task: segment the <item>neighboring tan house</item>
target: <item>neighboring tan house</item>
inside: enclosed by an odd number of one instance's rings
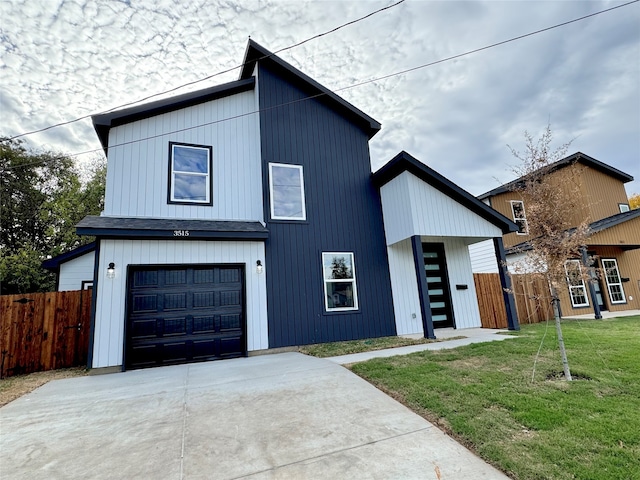
[[[595,258],[595,265],[602,274],[590,285],[574,276],[567,275],[567,288],[559,293],[561,304],[561,312],[563,316],[579,315],[593,311],[598,318],[601,311],[619,311],[640,309],[640,210],[630,210],[624,184],[633,180],[631,176],[582,153],[578,152],[552,164],[549,175],[561,175],[562,169],[577,162],[579,166],[579,188],[583,207],[581,211],[567,212],[572,225],[576,226],[586,219],[589,223],[590,233],[586,247],[586,255]],[[504,235],[503,239],[508,262],[522,256],[529,239],[527,221],[527,203],[518,192],[512,191],[519,178],[477,197],[519,225],[519,231]],[[475,273],[491,270],[491,260],[488,256],[483,262],[481,246],[474,251],[471,247]],[[583,258],[567,259],[567,271],[584,268]]]
[[[517,229],[517,225],[404,152],[372,175],[368,141],[382,128],[378,122],[262,47],[250,40],[239,81],[92,117],[94,126],[107,155],[105,208],[101,215],[86,217],[77,225],[78,234],[95,236],[92,319],[89,368],[128,369],[242,356],[257,351],[307,344],[417,333],[432,338],[437,327],[469,328],[482,326],[467,245],[489,239],[494,243],[494,254],[503,256],[502,235]],[[517,329],[514,308],[508,324]]]

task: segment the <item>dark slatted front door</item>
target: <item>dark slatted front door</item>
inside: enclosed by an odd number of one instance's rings
[[[422,243],[424,264],[427,281],[429,298],[433,324],[434,328],[454,327],[454,322],[446,263],[444,245],[439,243]]]
[[[131,267],[129,273],[127,332],[125,362],[126,368],[138,368],[212,360],[246,355],[246,323],[244,311],[244,266],[214,266],[204,265],[189,267]]]

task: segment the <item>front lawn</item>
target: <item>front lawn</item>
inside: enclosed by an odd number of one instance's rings
[[[640,479],[640,316],[607,320],[563,321],[563,331],[571,370],[577,379],[570,383],[562,379],[562,370],[553,323],[523,326],[518,338],[499,342],[481,343],[444,351],[427,351],[405,356],[377,359],[351,366],[352,370],[442,428],[482,457],[516,479]],[[544,336],[544,340],[532,382],[534,359]]]

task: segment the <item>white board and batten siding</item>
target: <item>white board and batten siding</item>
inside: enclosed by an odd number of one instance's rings
[[[263,221],[262,181],[260,147],[259,117],[255,91],[249,91],[111,128],[109,138],[108,162],[104,216],[219,220],[244,220]],[[212,196],[213,206],[169,204],[167,200],[169,179],[169,142],[178,142],[213,147],[212,175],[213,181]]]
[[[499,273],[498,262],[495,251],[493,240],[486,240],[481,242],[475,243],[468,246],[472,267],[472,271],[475,273]]]
[[[423,333],[418,288],[410,238],[416,235],[421,236],[421,242],[444,243],[452,305],[454,312],[456,328],[480,327],[481,323],[468,245],[503,235],[500,229],[460,203],[409,172],[405,171],[380,188],[386,238],[387,242],[397,330],[398,334]],[[467,285],[465,290],[457,290],[455,285]]]
[[[390,245],[415,235],[451,237],[466,237],[469,244],[489,238],[502,236],[501,230],[460,203],[428,184],[409,172],[404,172],[381,187],[381,194],[387,244]]]
[[[97,289],[98,300],[96,310],[93,357],[92,368],[121,366],[123,362],[127,269],[128,265],[166,265],[215,264],[246,264],[245,272],[247,335],[247,345],[249,351],[268,349],[266,287],[265,272],[258,274],[255,268],[257,260],[264,261],[264,242],[188,241],[154,240],[119,240],[103,239],[100,245],[100,265],[107,265],[113,261],[117,266],[115,278],[111,279],[106,277],[106,271],[100,273]]]
[[[424,334],[421,316],[419,293],[410,238],[388,246],[388,252],[397,335]],[[444,243],[450,292],[456,327],[458,329],[481,327],[481,321],[469,255],[467,246],[463,238],[447,237],[432,237],[422,236],[421,241],[427,243]],[[467,290],[457,290],[455,285],[467,285]]]
[[[83,289],[82,282],[92,282],[94,275],[94,269],[95,251],[91,251],[60,264],[58,288],[58,291],[70,291]]]

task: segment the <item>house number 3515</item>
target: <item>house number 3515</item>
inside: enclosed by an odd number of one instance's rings
[[[179,237],[189,236],[190,234],[189,230],[174,230],[173,232],[173,236],[181,236]]]

